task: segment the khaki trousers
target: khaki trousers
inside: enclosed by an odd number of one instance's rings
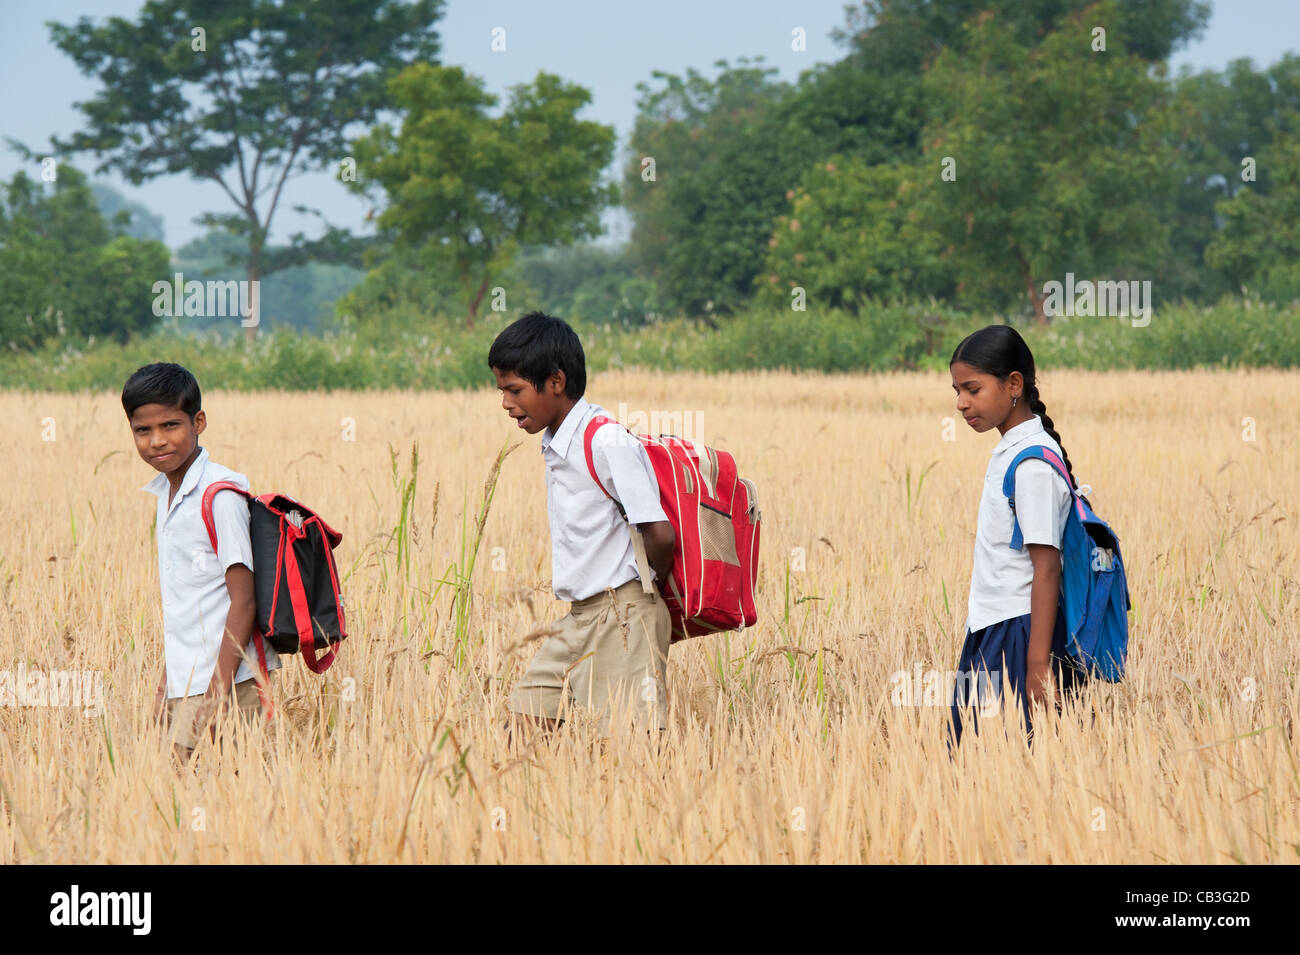
[[[612,706],[630,707],[634,718],[648,728],[664,728],[667,724],[666,668],[671,634],[671,617],[660,593],[645,594],[640,580],[635,578],[613,590],[573,603],[568,614],[551,626],[557,632],[545,640],[511,695],[510,711],[550,719],[561,719],[566,705],[591,709],[597,718],[600,735],[608,735]]]

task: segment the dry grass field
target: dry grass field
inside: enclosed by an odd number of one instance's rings
[[[956,415],[946,375],[828,377],[771,373],[712,377],[625,372],[596,375],[587,397],[610,408],[692,412],[706,442],[732,451],[757,488],[764,517],[758,626],[674,646],[670,662],[671,727],[659,742],[625,731],[601,746],[582,719],[512,752],[501,727],[507,694],[537,645],[525,638],[565,611],[552,597],[544,474],[537,439],[513,430],[494,393],[206,394],[207,446],[215,460],[248,474],[255,490],[284,490],[315,508],[339,529],[351,638],[324,679],[291,660],[276,687],[282,711],[269,730],[230,731],[234,744],[178,766],[146,716],[163,660],[152,497],[138,490],[154,473],[135,453],[117,397],[0,393],[0,445],[9,475],[0,502],[0,671],[91,671],[103,679],[103,715],[75,706],[0,706],[0,863],[482,862],[1293,863],[1300,861],[1300,532],[1300,376],[1293,372],[1044,373],[1040,389],[1093,504],[1121,535],[1134,605],[1128,681],[1094,687],[1059,719],[1041,722],[1033,748],[996,731],[969,738],[950,759],[943,740],[947,706],[896,706],[894,673],[953,669],[959,652],[981,480],[997,435],[974,435]],[[503,461],[460,621],[452,602],[493,462],[505,442],[522,444]],[[406,520],[400,512],[414,442],[420,461]]]

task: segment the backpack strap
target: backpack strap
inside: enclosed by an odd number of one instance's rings
[[[253,496],[247,491],[230,481],[217,481],[207,487],[202,497],[201,510],[202,517],[214,554],[217,552],[217,538],[213,514],[213,500],[218,492],[222,490],[232,490],[251,500]]]
[[[595,415],[588,423],[584,431],[584,450],[587,467],[590,475],[600,489],[617,507],[621,516],[626,520],[626,515],[621,503],[610,494],[601,481],[597,473],[594,462],[593,442],[596,432],[606,424],[612,423],[617,424],[615,420],[603,415]]]
[[[213,500],[218,492],[224,490],[233,490],[251,500],[253,495],[229,480],[211,483],[206,489],[201,502],[201,514],[214,554],[218,551],[218,544],[213,513]],[[259,698],[268,720],[272,718],[274,711],[274,703],[269,691],[269,674],[266,658],[263,634],[255,621],[252,637],[258,659],[258,672],[254,674],[257,681]]]
[[[1003,480],[1003,493],[1007,498],[1013,514],[1013,534],[1009,547],[1018,551],[1023,549],[1023,535],[1015,513],[1014,490],[1015,473],[1020,464],[1031,458],[1046,461],[1064,479],[1079,511],[1080,517],[1084,517],[1082,508],[1077,499],[1077,491],[1063,460],[1054,450],[1042,445],[1036,445],[1027,448],[1018,453],[1008,467]]]
[[[338,643],[332,643],[328,652],[319,658],[315,657],[315,636],[306,593],[293,542],[306,537],[306,529],[287,524],[286,531],[290,536],[283,549],[285,580],[288,589],[295,625],[298,633],[300,652],[308,669],[317,674],[324,673],[332,663],[338,648]]]
[[[653,594],[649,565],[643,538],[640,529],[627,520],[627,515],[621,503],[605,488],[596,471],[594,460],[593,442],[596,432],[607,423],[619,424],[615,420],[603,415],[595,415],[588,423],[584,431],[584,453],[589,474],[600,489],[615,505],[620,515],[628,524],[637,568],[642,584],[643,593]]]

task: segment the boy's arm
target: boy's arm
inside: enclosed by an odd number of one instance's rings
[[[675,533],[670,521],[665,520],[637,524],[643,538],[647,559],[658,580],[662,582],[667,580],[671,573],[675,549]]]
[[[223,631],[216,667],[195,718],[195,735],[206,725],[212,714],[225,704],[228,698],[235,673],[251,638],[256,614],[256,603],[253,572],[242,564],[232,564],[225,572],[226,585],[230,596],[230,604]]]
[[[675,534],[661,505],[658,485],[647,452],[640,442],[628,436],[615,424],[599,430],[593,440],[593,463],[607,491],[621,505],[627,520],[641,530],[648,563],[661,583],[667,579],[671,572],[675,546]]]

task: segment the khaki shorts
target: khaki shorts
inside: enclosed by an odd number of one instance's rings
[[[609,591],[573,603],[568,615],[550,626],[557,632],[543,642],[524,676],[516,685],[509,703],[511,712],[552,719],[563,718],[565,704],[593,709],[601,735],[608,735],[612,704],[628,707],[643,725],[661,729],[667,726],[666,666],[671,635],[671,617],[659,593],[645,594],[640,580],[635,578],[614,590],[612,600]]]
[[[170,742],[189,751],[196,746],[197,741],[193,731],[194,716],[205,694],[197,694],[191,696],[167,699],[166,703]],[[241,718],[253,723],[261,719],[263,713],[255,679],[248,679],[234,686],[236,711]],[[213,716],[213,722],[219,720],[220,716]]]

